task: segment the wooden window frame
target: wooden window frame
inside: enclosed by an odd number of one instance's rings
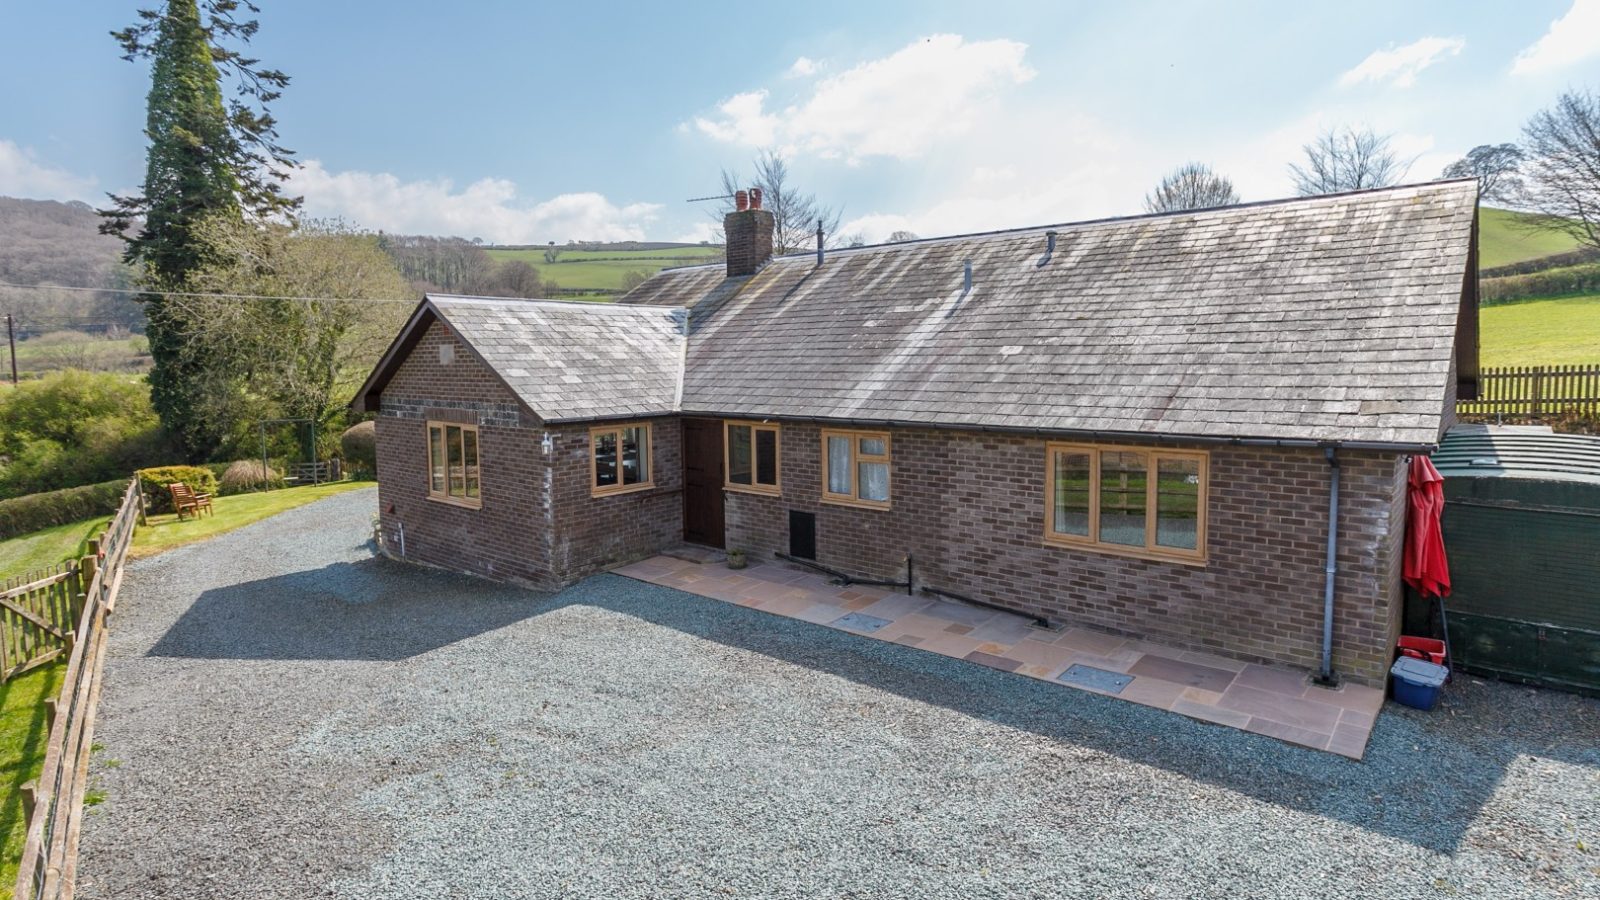
[[[472,509],[480,509],[482,505],[482,465],[483,447],[481,434],[478,425],[437,420],[427,420],[425,424],[425,454],[427,465],[425,476],[426,498],[431,501]],[[451,428],[460,430],[462,434],[463,495],[456,495],[451,492],[451,481],[448,462],[449,444],[448,435]],[[478,482],[478,492],[476,497],[465,496],[467,463],[464,434],[471,431],[477,458]],[[444,456],[444,490],[440,492],[433,489],[434,462],[432,434],[437,427],[441,433],[441,445]]]
[[[1207,532],[1209,486],[1209,453],[1201,450],[1180,450],[1130,445],[1052,442],[1046,444],[1044,539],[1046,544],[1126,557],[1203,566],[1208,561]],[[1146,458],[1145,545],[1141,547],[1099,541],[1101,454],[1106,453],[1140,453]],[[1157,526],[1158,474],[1160,461],[1174,459],[1198,462],[1198,478],[1196,532],[1196,548],[1192,550],[1159,546],[1155,543]],[[1089,534],[1085,536],[1062,534],[1054,530],[1056,494],[1056,458],[1062,452],[1088,453],[1090,460],[1089,497]]]
[[[821,476],[822,502],[829,504],[879,510],[891,509],[893,500],[892,437],[890,432],[882,431],[825,428],[821,432]],[[829,437],[843,437],[849,439],[851,458],[849,468],[852,492],[848,494],[835,493],[829,490]],[[883,501],[867,500],[859,497],[858,465],[862,462],[882,462],[888,470],[888,499]],[[859,441],[863,438],[882,439],[885,452],[881,455],[864,455],[859,452]]]
[[[770,496],[782,496],[782,429],[779,423],[767,421],[745,420],[723,420],[724,435],[724,490]],[[733,427],[749,427],[751,431],[751,485],[738,484],[731,481],[731,445],[730,432]],[[769,431],[775,436],[773,441],[775,457],[773,464],[775,483],[770,485],[756,483],[756,474],[760,468],[757,456],[757,445],[756,434],[761,431]]]
[[[615,424],[597,425],[589,428],[589,468],[588,481],[592,497],[604,497],[652,489],[656,486],[654,480],[656,460],[652,424],[648,422],[624,422]],[[646,480],[635,484],[623,484],[622,455],[623,451],[622,431],[641,427],[644,431],[644,441],[646,448]],[[617,485],[597,486],[597,436],[606,433],[616,433],[618,480]]]

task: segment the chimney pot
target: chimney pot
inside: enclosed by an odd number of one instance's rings
[[[757,187],[751,187],[748,192],[750,209],[758,210],[762,209],[762,199],[763,193],[761,188]]]
[[[734,196],[737,211],[744,211],[749,208],[749,200],[747,192],[743,190],[737,190]]]

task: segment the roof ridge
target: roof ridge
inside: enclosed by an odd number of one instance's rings
[[[1315,203],[1374,194],[1393,193],[1477,182],[1476,177],[1442,179],[1308,196],[1277,198],[1213,207],[1111,216],[1082,220],[1011,227],[992,230],[941,235],[896,242],[886,242],[828,249],[828,255],[856,253],[860,251],[936,244],[940,242],[1025,234],[1044,231],[1198,215],[1216,215],[1267,207]],[[774,260],[814,257],[814,249],[773,256]]]
[[[623,304],[608,300],[580,300],[549,298],[527,298],[487,297],[472,295],[441,294],[429,292],[423,295],[426,302],[437,304],[442,301],[445,305],[462,302],[510,306],[551,305],[595,310],[624,311],[670,311],[680,308],[672,305],[630,303]]]

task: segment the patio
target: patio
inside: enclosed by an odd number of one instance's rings
[[[1109,696],[1360,760],[1385,697],[1382,691],[1350,683],[1331,690],[1310,684],[1302,672],[1178,649],[1083,628],[1048,629],[1037,627],[1029,617],[866,585],[839,586],[821,573],[774,563],[755,563],[742,571],[663,555],[614,569],[615,574],[871,638],[912,647],[1055,684]]]

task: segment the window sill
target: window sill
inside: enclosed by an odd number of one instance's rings
[[[435,495],[430,493],[425,498],[430,502],[461,508],[477,510],[482,508],[481,498],[472,500],[467,499]]]
[[[591,498],[602,498],[639,492],[654,489],[656,486],[653,481],[639,484],[617,487],[591,488]]]
[[[1196,568],[1207,568],[1208,560],[1205,555],[1192,555],[1179,552],[1165,553],[1137,547],[1126,547],[1072,540],[1053,536],[1047,536],[1042,540],[1045,546],[1054,548],[1076,550],[1097,554],[1137,559],[1148,561],[1178,564]]]
[[[781,497],[781,486],[745,485],[729,484],[725,483],[724,491],[774,497]]]
[[[892,509],[892,501],[869,501],[843,497],[824,495],[821,502],[826,505],[840,506],[853,508],[886,511]]]

